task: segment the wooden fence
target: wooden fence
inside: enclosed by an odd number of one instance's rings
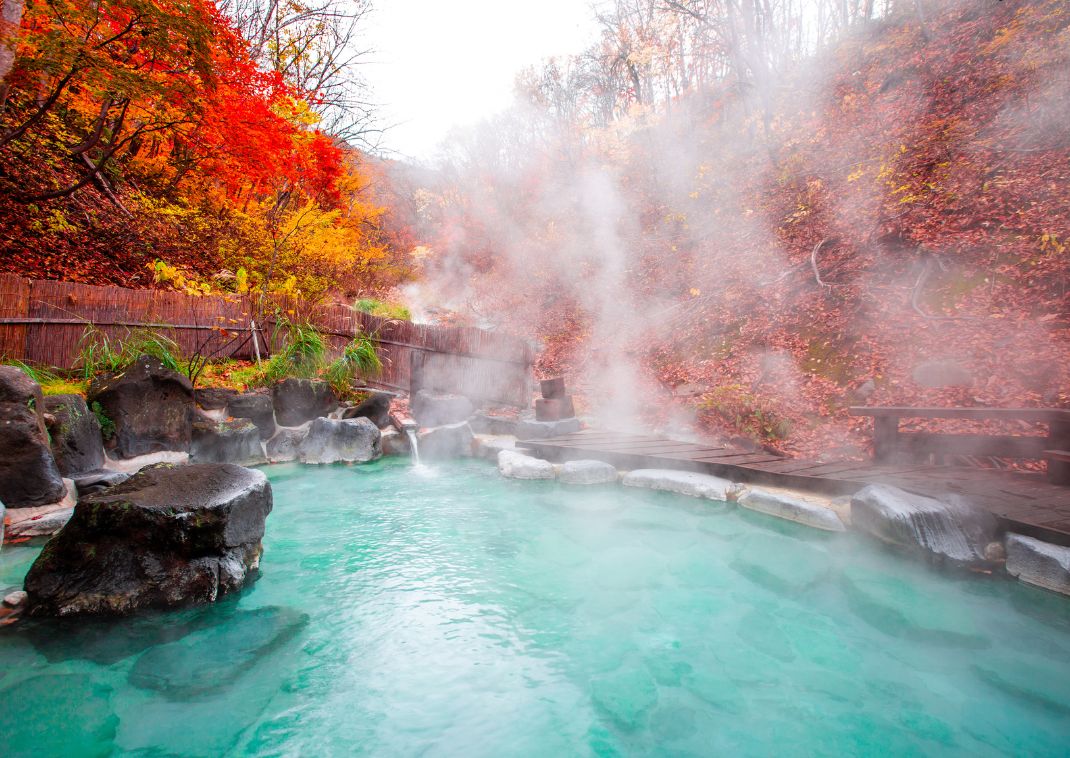
[[[111,339],[121,339],[138,327],[148,328],[172,338],[186,355],[197,353],[244,359],[255,357],[251,326],[255,319],[254,300],[248,296],[192,296],[174,292],[27,279],[11,274],[0,274],[0,356],[63,369],[75,367],[86,328],[92,324]],[[310,321],[329,337],[333,348],[338,351],[360,330],[369,334],[376,343],[385,370],[369,384],[407,392],[412,390],[413,365],[421,386],[438,391],[463,393],[475,400],[526,407],[531,400],[534,352],[530,344],[521,338],[470,328],[438,327],[376,317],[339,304],[324,306],[289,300],[273,303],[270,312]],[[256,342],[265,357],[280,346],[273,314],[257,323]]]

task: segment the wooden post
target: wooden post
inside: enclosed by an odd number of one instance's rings
[[[1053,419],[1049,422],[1049,432],[1046,442],[1047,450],[1055,452],[1065,452],[1070,451],[1070,422]],[[1070,462],[1061,460],[1051,457],[1047,457],[1046,462],[1047,467],[1048,479],[1052,484],[1070,485]]]
[[[892,462],[898,449],[898,432],[899,418],[895,416],[874,416],[874,461],[882,463]]]

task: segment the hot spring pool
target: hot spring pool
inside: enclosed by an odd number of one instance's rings
[[[397,458],[359,467],[268,467],[275,494],[260,581],[237,597],[211,607],[114,622],[26,623],[0,633],[0,752],[7,756],[173,755],[430,756],[705,755],[1065,755],[1070,747],[1070,601],[1011,582],[949,576],[884,552],[859,537],[827,535],[715,503],[626,489],[567,489],[554,483],[503,481],[489,463],[453,463],[427,478]],[[19,584],[37,549],[17,548],[0,552],[0,585]]]

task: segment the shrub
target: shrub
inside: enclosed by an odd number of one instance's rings
[[[141,356],[146,355],[157,358],[165,367],[181,373],[180,348],[173,340],[150,329],[138,328],[127,332],[127,337],[120,339],[110,338],[104,331],[93,325],[88,325],[79,343],[79,355],[75,365],[86,379],[101,373],[114,373],[124,370]]]
[[[356,301],[354,308],[359,311],[373,315],[387,318],[405,320],[411,320],[411,313],[408,308],[399,304],[389,303],[372,298],[363,298]]]
[[[700,412],[710,421],[715,421],[726,427],[760,442],[786,439],[790,431],[790,425],[767,400],[746,391],[740,384],[722,385],[703,395],[699,403]]]
[[[325,378],[339,396],[351,395],[351,387],[353,380],[359,376],[366,377],[377,375],[382,370],[382,363],[378,356],[373,342],[368,335],[358,334],[344,349],[341,355],[327,367]]]
[[[285,346],[270,359],[264,371],[263,378],[266,383],[275,383],[288,377],[305,378],[315,378],[327,363],[328,345],[323,335],[310,323],[296,323],[283,319],[276,322],[275,337],[282,331],[286,331]]]

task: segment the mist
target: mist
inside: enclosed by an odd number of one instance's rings
[[[852,403],[1060,404],[1067,402],[1066,206],[1036,177],[1039,162],[1057,155],[1060,174],[1045,173],[1045,183],[1064,177],[1070,139],[1064,90],[1070,59],[1064,50],[1040,54],[1028,35],[1050,27],[1051,2],[777,2],[763,10],[718,2],[619,2],[598,5],[602,35],[580,56],[547,60],[518,75],[515,104],[500,115],[450,137],[421,187],[417,231],[426,247],[421,283],[404,293],[418,312],[448,311],[457,321],[537,338],[543,349],[537,369],[542,376],[563,373],[580,396],[582,412],[607,428],[653,428],[685,436],[699,430],[782,450],[859,455],[866,435],[845,410]],[[919,382],[919,367],[936,361],[962,369],[970,381]],[[979,45],[986,53],[963,61],[959,51]],[[1028,219],[1000,206],[1027,207]]]

